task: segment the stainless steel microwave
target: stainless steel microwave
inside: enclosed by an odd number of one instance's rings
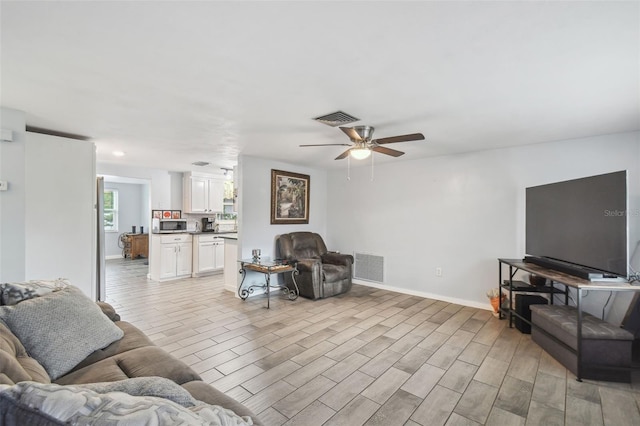
[[[154,222],[152,226],[152,231],[155,233],[172,233],[187,232],[187,220],[184,219],[154,219]],[[155,221],[157,220],[157,228]]]

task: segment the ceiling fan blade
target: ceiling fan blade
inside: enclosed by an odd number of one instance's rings
[[[335,160],[340,160],[346,158],[349,154],[351,150],[352,149],[349,149],[345,151],[337,157],[336,156]]]
[[[338,127],[352,140],[358,141],[363,140],[353,128],[345,127]]]
[[[298,145],[301,147],[307,147],[326,146],[351,146],[351,144],[343,143],[336,143],[334,144],[312,144]]]
[[[421,140],[425,139],[424,135],[420,133],[413,133],[415,134],[410,134],[392,137],[382,138],[371,141],[380,145],[384,144],[402,142]]]
[[[371,148],[371,150],[376,152],[388,155],[395,157],[398,157],[405,154],[403,152],[380,146],[375,146]]]

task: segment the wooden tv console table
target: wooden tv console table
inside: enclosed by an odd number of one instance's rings
[[[611,292],[628,291],[640,292],[640,285],[635,285],[625,282],[590,281],[550,269],[531,263],[527,263],[520,259],[507,259],[499,258],[499,291],[508,290],[510,299],[508,308],[499,307],[499,315],[501,319],[503,313],[509,317],[509,326],[513,327],[513,317],[515,316],[528,323],[547,338],[561,346],[562,350],[575,356],[575,373],[579,382],[584,377],[585,367],[583,362],[585,339],[583,335],[583,325],[585,315],[589,316],[589,320],[599,322],[606,326],[605,322],[582,312],[582,299],[585,291],[607,291]],[[553,295],[559,293],[565,295],[565,305],[567,304],[569,288],[575,289],[576,293],[575,306],[576,326],[575,332],[576,338],[575,349],[559,339],[556,330],[546,330],[518,314],[512,308],[513,292],[535,292],[550,293],[553,301]],[[551,288],[547,290],[538,290],[534,287],[526,288],[518,285],[513,279],[517,271],[525,271],[551,280]],[[563,310],[566,315],[567,308],[561,307],[547,309],[552,311],[556,309],[559,314]],[[503,271],[508,266],[508,277],[503,281]],[[564,285],[564,290],[554,288],[554,284]],[[631,365],[625,369],[630,371]],[[602,367],[612,369],[618,367]],[[622,334],[627,332],[621,329]]]

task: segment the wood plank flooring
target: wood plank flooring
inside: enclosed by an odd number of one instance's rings
[[[300,298],[293,302],[277,296],[271,298],[271,310],[266,310],[266,300],[260,296],[243,301],[224,289],[221,275],[161,283],[147,280],[145,260],[107,260],[107,299],[125,319],[143,330],[157,344],[192,367],[207,382],[248,406],[267,426],[290,425],[386,425],[611,425],[640,425],[640,386],[596,381],[576,382],[575,377],[526,336],[483,310],[357,285],[347,295],[316,301]]]

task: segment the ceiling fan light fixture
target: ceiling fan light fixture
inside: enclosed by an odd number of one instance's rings
[[[354,148],[350,150],[350,154],[354,159],[361,160],[368,158],[371,154],[371,150],[368,148]]]
[[[222,171],[223,169],[223,173],[226,180],[231,180],[233,177],[233,170],[231,169],[225,168],[221,168]]]

